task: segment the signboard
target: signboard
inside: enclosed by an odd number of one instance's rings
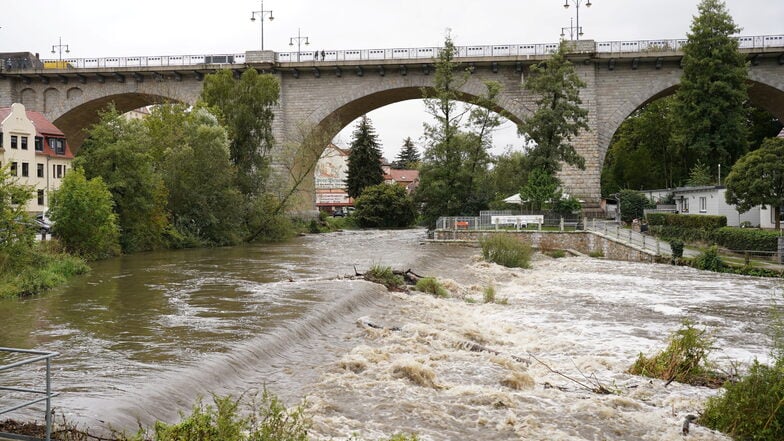
[[[316,205],[347,205],[351,203],[346,193],[316,193]]]
[[[506,216],[491,216],[491,224],[496,225],[508,225],[512,224],[518,226],[525,226],[528,224],[543,224],[544,220],[544,215],[508,215]]]

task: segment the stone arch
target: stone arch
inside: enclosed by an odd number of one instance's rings
[[[20,100],[27,110],[40,110],[38,107],[38,97],[37,93],[34,89],[30,88],[24,88],[20,93]]]
[[[433,86],[428,82],[424,84],[411,84],[388,88],[381,88],[372,91],[358,90],[353,93],[341,95],[320,106],[307,118],[307,122],[319,127],[325,127],[330,122],[337,122],[338,132],[354,120],[362,115],[382,107],[399,102],[423,98],[423,93],[429,95],[434,92]],[[518,107],[510,96],[514,92],[510,90],[508,94],[502,94],[497,101],[498,104],[489,109],[502,115],[517,124],[521,122],[522,109]],[[482,82],[477,80],[466,83],[458,95],[458,100],[465,102],[472,102],[484,93],[486,89]]]
[[[179,102],[178,100],[168,97],[158,95],[138,93],[126,93],[101,97],[81,104],[67,111],[53,122],[65,135],[72,150],[76,153],[86,137],[86,129],[99,121],[99,113],[113,103],[116,109],[122,113],[148,105],[169,102]]]
[[[58,105],[60,101],[60,91],[55,88],[48,88],[44,90],[43,99],[43,113],[52,112]]]
[[[80,88],[76,87],[73,87],[68,89],[66,94],[66,98],[70,100],[73,99],[77,99],[83,96],[83,92]]]

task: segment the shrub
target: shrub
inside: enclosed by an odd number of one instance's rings
[[[553,250],[546,253],[549,256],[553,258],[563,258],[566,256],[566,252],[563,250],[558,249],[560,250]]]
[[[674,239],[670,241],[670,245],[672,252],[672,257],[674,258],[678,258],[678,259],[683,257],[684,242],[682,240],[678,239]]]
[[[449,296],[449,292],[440,284],[436,278],[432,277],[425,277],[418,280],[415,286],[415,290],[419,291],[432,294],[437,297],[445,298]]]
[[[408,227],[414,224],[416,216],[416,209],[413,200],[408,194],[405,188],[397,185],[382,184],[365,188],[355,203],[356,209],[353,215],[359,226],[366,228],[393,228]]]
[[[221,397],[213,395],[214,406],[203,404],[200,399],[193,409],[192,413],[176,424],[168,424],[159,421],[154,425],[155,441],[166,441],[198,440],[203,441],[242,441],[247,440],[308,441],[309,423],[305,417],[303,404],[289,411],[278,398],[265,389],[260,398],[255,395],[247,405],[249,412],[241,411],[240,401],[229,396]],[[147,439],[140,433],[136,439]]]
[[[676,226],[688,228],[697,228],[713,230],[727,226],[727,220],[725,216],[701,215],[680,214],[668,213],[649,213],[647,216],[648,225],[661,225]]]
[[[373,265],[369,270],[364,273],[364,279],[372,282],[379,283],[392,290],[399,289],[405,286],[405,282],[402,276],[394,274],[393,270],[389,267],[385,267],[378,265]]]
[[[729,227],[725,227],[713,231],[713,239],[717,244],[730,250],[745,251],[764,251],[773,252],[777,251],[778,238],[779,234],[775,231],[768,231],[756,229]]]
[[[698,422],[707,427],[724,432],[736,439],[744,439],[764,441],[784,440],[784,372],[781,366],[766,366],[755,361],[748,374],[737,383],[727,382],[724,386],[725,390],[723,394],[711,398],[707,401],[704,413]]]
[[[683,322],[682,327],[670,336],[667,348],[652,357],[646,357],[640,352],[637,361],[629,368],[629,373],[670,381],[675,381],[695,385],[706,385],[713,386],[723,381],[718,375],[712,371],[707,359],[714,341],[706,335],[706,329],[698,330],[687,320]]]
[[[312,219],[308,225],[308,229],[309,233],[313,234],[317,234],[321,232],[318,221],[316,219]]]
[[[604,254],[602,250],[598,249],[599,250],[594,250],[589,253],[589,256],[593,258],[599,258],[604,257]]]
[[[623,190],[619,193],[621,217],[621,220],[625,222],[630,222],[636,218],[641,219],[644,214],[644,209],[651,205],[650,202],[643,193],[633,190]]]
[[[496,292],[495,287],[491,285],[485,288],[483,293],[483,297],[484,303],[494,303],[496,300]]]
[[[503,234],[494,234],[480,240],[483,258],[487,261],[496,263],[500,265],[512,268],[528,268],[530,264],[530,259],[532,252],[530,245],[524,243],[514,236]]]
[[[697,269],[718,272],[722,272],[725,266],[725,265],[718,253],[718,250],[716,246],[712,246],[704,251],[692,261],[692,266]]]

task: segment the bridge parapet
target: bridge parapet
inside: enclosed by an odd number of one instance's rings
[[[320,62],[414,61],[431,62],[438,57],[442,47],[419,47],[411,48],[324,50],[318,50],[293,52],[249,51],[245,53],[223,54],[145,56],[84,58],[73,58],[60,60],[68,65],[67,71],[83,69],[112,68],[129,69],[151,67],[203,66],[214,69],[219,66],[233,65]],[[686,39],[658,39],[654,40],[609,41],[600,42],[585,40],[571,42],[571,54],[595,54],[601,56],[621,56],[625,55],[654,56],[665,54],[672,56],[681,55]],[[508,58],[537,60],[546,58],[557,49],[559,43],[537,43],[533,44],[506,44],[457,46],[457,59],[498,58]],[[742,51],[751,54],[784,48],[784,34],[759,36],[736,36]],[[4,73],[15,72],[23,73],[39,72],[43,69],[12,69],[2,66]],[[45,66],[48,61],[51,66],[60,66],[59,60],[42,60]]]

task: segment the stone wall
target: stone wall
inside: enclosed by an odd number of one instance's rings
[[[521,240],[536,248],[543,249],[554,249],[573,250],[585,254],[600,252],[605,258],[613,260],[644,262],[655,262],[661,260],[661,257],[642,249],[622,243],[596,233],[583,231],[569,232],[529,231],[482,231],[460,230],[435,230],[434,235],[434,241],[455,241],[478,242],[481,238],[496,234],[508,234],[517,236]]]

